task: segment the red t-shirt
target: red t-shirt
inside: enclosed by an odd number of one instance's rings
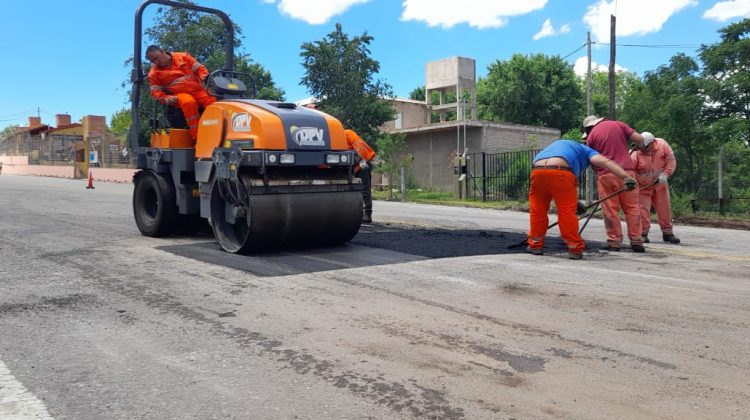
[[[628,150],[628,141],[630,136],[635,130],[623,122],[619,121],[604,120],[596,125],[587,136],[586,145],[597,151],[602,155],[612,160],[626,170],[634,170],[634,165]],[[596,173],[599,176],[609,173],[608,169],[595,167]]]

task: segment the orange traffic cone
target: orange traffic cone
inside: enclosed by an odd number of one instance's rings
[[[93,183],[93,179],[92,172],[90,169],[88,179],[88,184],[86,188],[87,189],[94,189]]]

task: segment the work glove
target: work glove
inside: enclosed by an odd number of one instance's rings
[[[170,95],[163,98],[165,104],[168,105],[172,105],[177,103],[178,99],[176,96]]]
[[[664,184],[668,183],[667,182],[668,177],[665,173],[661,173],[658,177],[657,179],[657,183]]]
[[[582,215],[586,213],[587,208],[585,204],[581,201],[578,201],[577,203],[576,214],[578,215]]]
[[[359,163],[360,168],[361,170],[365,170],[369,169],[369,166],[366,160],[364,159],[362,159]]]
[[[637,182],[634,178],[630,177],[626,177],[624,180],[624,185],[627,190],[630,191],[634,190],[637,186]]]

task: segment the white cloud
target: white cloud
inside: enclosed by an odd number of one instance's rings
[[[332,17],[343,13],[352,6],[358,4],[366,3],[369,0],[317,0],[313,1],[309,0],[279,0],[278,3],[278,9],[284,14],[296,19],[302,20],[310,24],[323,24],[329,21]],[[260,0],[267,4],[276,4],[277,0]]]
[[[585,77],[587,73],[587,56],[582,56],[577,59],[574,65],[574,71],[578,76]],[[608,72],[609,70],[608,64],[603,65],[592,61],[591,66],[592,72]],[[623,71],[628,72],[628,69],[621,66],[615,63],[615,71]]]
[[[541,29],[538,33],[533,36],[533,40],[538,40],[545,37],[554,36],[560,34],[564,34],[569,32],[570,28],[568,24],[562,25],[558,30],[554,29],[552,24],[551,19],[547,18],[544,22]]]
[[[481,29],[502,27],[507,23],[509,17],[527,14],[536,10],[542,9],[546,4],[548,0],[473,0],[451,1],[419,0],[404,0],[401,19],[405,21],[423,21],[430,27],[439,26],[447,29],[459,24],[466,23],[471,26]]]
[[[720,1],[715,4],[709,9],[704,12],[703,17],[705,19],[710,19],[722,22],[738,17],[750,17],[750,0],[728,0],[724,1]]]
[[[664,23],[673,15],[685,8],[694,6],[698,4],[698,0],[631,0],[618,2],[614,0],[599,0],[598,2],[589,6],[583,18],[584,22],[590,27],[595,41],[608,43],[610,38],[610,15],[614,14],[617,18],[616,23],[616,32],[618,37],[633,35],[641,35],[659,31]]]

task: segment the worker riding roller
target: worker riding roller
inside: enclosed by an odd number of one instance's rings
[[[590,164],[598,168],[606,169],[614,176],[619,177],[629,191],[636,189],[636,181],[620,166],[591,148],[571,140],[557,140],[538,153],[534,158],[529,195],[530,211],[530,229],[528,235],[528,252],[537,255],[543,254],[544,240],[549,222],[548,213],[551,200],[554,200],[557,207],[559,228],[562,238],[566,242],[569,259],[581,259],[586,245],[578,232],[578,219],[576,215],[578,206],[578,178]]]
[[[148,78],[150,85],[150,95],[156,100],[166,105],[179,107],[182,111],[189,128],[190,137],[194,140],[197,138],[198,126],[200,116],[199,109],[204,108],[216,102],[216,98],[210,94],[206,88],[207,80],[209,73],[205,66],[198,62],[188,52],[165,52],[162,48],[152,44],[147,49],[146,55],[152,66],[148,74]]]

